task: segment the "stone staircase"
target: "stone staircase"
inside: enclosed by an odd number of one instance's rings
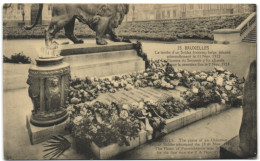
[[[214,37],[214,41],[217,43],[222,43],[226,42],[233,43],[238,43],[242,42],[251,43],[256,43],[256,12],[253,12],[237,27],[235,29],[229,28],[218,29],[213,31]]]
[[[256,43],[257,37],[256,27],[251,31],[250,32],[242,41],[242,42],[251,43]]]

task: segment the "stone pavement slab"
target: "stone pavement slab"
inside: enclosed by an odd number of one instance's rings
[[[26,83],[28,76],[28,71],[31,64],[18,64],[8,63],[4,63],[3,66],[3,89],[4,91],[9,90],[15,90],[23,88],[27,88],[28,86]]]

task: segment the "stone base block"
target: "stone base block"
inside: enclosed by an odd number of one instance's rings
[[[131,59],[119,60],[112,60],[104,62],[95,63],[82,65],[72,65],[71,68],[71,76],[74,77],[84,78],[87,76],[92,76],[101,77],[115,75],[128,73],[135,72],[140,72],[145,70],[145,65],[144,60],[143,62],[141,58],[129,58]]]
[[[233,29],[217,29],[219,30],[215,30],[213,31],[214,37],[214,41],[216,41],[216,42],[221,44],[222,43],[227,44],[231,43],[232,44],[241,42],[240,31],[241,30]]]
[[[68,120],[68,119],[65,121],[59,124],[48,127],[39,127],[35,126],[30,123],[30,117],[28,116],[26,116],[26,124],[30,139],[32,145],[40,143],[45,141],[49,139],[53,136],[58,135],[65,135],[69,134],[69,132],[65,130]]]
[[[101,77],[121,74],[134,72],[145,71],[145,63],[142,58],[138,56],[136,51],[133,46],[133,44],[127,43],[114,43],[109,45],[104,46],[92,45],[86,46],[86,44],[78,45],[71,45],[61,48],[61,53],[64,57],[64,61],[70,64],[71,68],[71,76],[73,77],[75,76],[80,78],[84,78],[87,76],[94,76]]]
[[[239,146],[240,141],[239,136],[235,136],[235,137],[231,139],[222,145],[220,147],[220,158],[223,159],[246,159],[251,158],[241,150]]]

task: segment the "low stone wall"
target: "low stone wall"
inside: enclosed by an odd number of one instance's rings
[[[234,29],[221,29],[213,31],[214,35],[214,38],[215,42],[220,43],[226,44],[233,43],[231,44],[236,43],[242,42],[241,41],[240,34],[240,30]]]

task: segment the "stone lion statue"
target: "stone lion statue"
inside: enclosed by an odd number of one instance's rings
[[[96,43],[99,45],[106,45],[107,43],[103,38],[104,35],[109,34],[112,41],[120,42],[121,41],[130,41],[124,39],[117,36],[114,30],[116,28],[123,22],[124,16],[128,13],[129,9],[129,4],[54,4],[52,11],[52,17],[51,21],[49,25],[45,31],[45,43],[48,48],[54,48],[58,45],[53,39],[55,38],[55,34],[59,31],[64,28],[65,30],[65,34],[73,43],[78,44],[83,43],[83,40],[78,39],[74,34],[74,30],[75,20],[77,19],[81,22],[88,25],[90,28],[96,32]],[[28,30],[32,29],[38,22],[42,13],[43,5],[44,4],[40,4],[38,13],[34,24],[30,26],[25,26],[25,29]]]

